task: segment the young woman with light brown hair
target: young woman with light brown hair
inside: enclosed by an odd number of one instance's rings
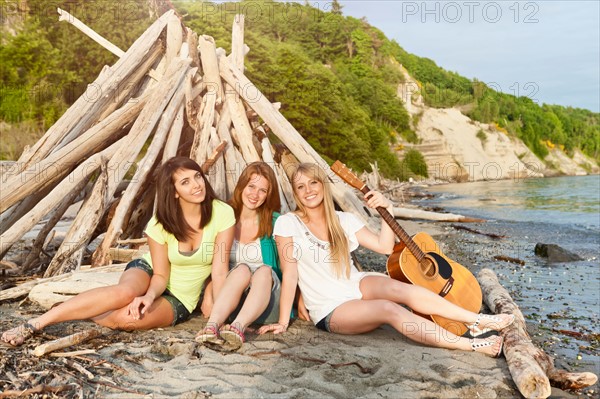
[[[273,225],[279,216],[280,198],[275,173],[269,165],[263,162],[255,162],[250,164],[242,171],[230,202],[236,217],[235,234],[229,263],[230,271],[214,304],[207,324],[198,334],[196,338],[197,342],[221,345],[227,345],[228,349],[238,349],[245,340],[244,333],[248,325],[275,323],[279,317],[279,303],[281,275],[275,243],[272,237]],[[231,324],[224,324],[228,318],[232,319]]]

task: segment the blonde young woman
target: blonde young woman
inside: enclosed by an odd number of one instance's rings
[[[207,325],[197,334],[196,341],[220,345],[226,344],[231,349],[238,349],[245,340],[244,333],[249,324],[266,324],[276,322],[279,318],[279,303],[281,274],[275,243],[272,237],[273,225],[279,216],[280,198],[275,174],[269,165],[263,162],[255,162],[250,164],[242,171],[230,202],[236,215],[235,234],[229,263],[230,271],[214,304]],[[224,324],[228,317],[234,320],[229,324]]]
[[[494,336],[484,339],[459,337],[401,306],[403,304],[422,314],[439,315],[468,325],[474,330],[503,329],[513,322],[514,316],[503,314],[494,316],[472,313],[421,287],[404,283],[380,274],[359,272],[353,264],[350,253],[360,245],[379,253],[390,254],[394,246],[394,233],[384,221],[379,236],[369,231],[357,217],[350,213],[335,211],[326,175],[319,166],[311,164],[300,164],[292,175],[293,190],[298,209],[279,218],[274,229],[283,274],[280,304],[280,314],[278,323],[261,327],[259,333],[273,332],[277,334],[286,332],[297,283],[298,284],[311,319],[318,329],[341,334],[359,334],[373,330],[384,324],[388,324],[412,340],[427,345],[446,348],[477,351],[493,357],[500,355],[503,343],[502,337]],[[390,208],[392,204],[378,191],[371,191],[364,196],[367,205],[371,208],[381,207]]]
[[[205,279],[212,275],[214,293],[219,294],[228,271],[227,258],[233,238],[235,219],[233,209],[224,202],[219,201],[198,164],[189,158],[177,157],[168,160],[160,168],[157,179],[157,211],[144,230],[147,236],[150,253],[142,258],[134,260],[127,265],[117,285],[93,289],[82,293],[39,316],[31,319],[22,325],[6,331],[0,340],[13,346],[20,345],[35,333],[47,326],[65,321],[90,319],[100,325],[116,329],[129,330],[148,329],[173,325],[186,320],[197,305]]]

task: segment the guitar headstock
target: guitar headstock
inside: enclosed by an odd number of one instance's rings
[[[366,185],[344,164],[337,159],[332,166],[331,164],[331,170],[335,173],[341,178],[348,184],[357,189],[362,191]]]

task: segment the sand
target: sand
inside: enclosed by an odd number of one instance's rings
[[[95,326],[92,322],[65,323],[50,327],[18,349],[0,345],[1,363],[0,390],[22,390],[43,384],[68,387],[65,391],[54,394],[58,397],[91,397],[114,398],[146,397],[217,398],[344,398],[352,397],[382,398],[505,398],[520,397],[504,358],[494,359],[478,353],[425,347],[408,340],[386,325],[368,334],[345,336],[322,332],[308,322],[296,320],[285,334],[259,336],[251,332],[247,334],[248,341],[236,352],[225,352],[195,344],[193,337],[207,320],[195,313],[190,320],[175,327],[146,331],[127,332],[106,330],[103,336],[68,349],[72,351],[90,349],[96,352],[71,358],[91,373],[91,380],[74,366],[63,364],[60,359],[48,356],[38,358],[29,353],[37,344]],[[40,312],[35,305],[14,303],[0,305],[0,329],[4,330]],[[403,221],[402,224],[409,234],[424,230],[442,241],[447,233],[440,225]],[[364,251],[358,255],[361,262],[372,269],[382,268],[384,258]],[[572,397],[568,393],[555,389],[552,397]]]

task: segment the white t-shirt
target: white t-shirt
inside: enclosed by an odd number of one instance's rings
[[[333,269],[333,265],[330,260],[329,243],[318,239],[310,231],[294,213],[289,213],[279,217],[275,224],[273,236],[292,237],[294,246],[293,257],[297,262],[299,283],[305,304],[312,321],[316,324],[336,308],[347,301],[362,298],[359,286],[360,281],[367,273],[358,271],[350,257],[350,277],[337,277]],[[337,212],[341,225],[349,240],[349,251],[354,251],[359,245],[356,234],[364,225],[354,214],[343,212]]]
[[[232,245],[229,264],[230,269],[241,263],[245,263],[250,267],[251,271],[255,271],[260,266],[264,265],[261,251],[260,240],[258,239],[246,244],[242,243],[235,239],[234,238]]]

